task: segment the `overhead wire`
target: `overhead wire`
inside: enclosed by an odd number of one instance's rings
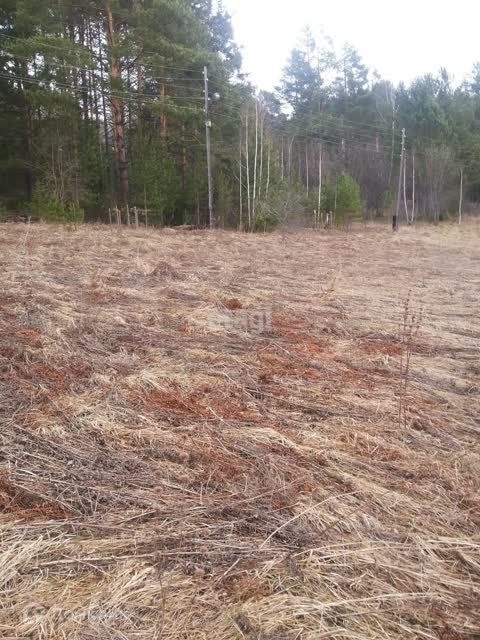
[[[56,67],[75,70],[81,72],[92,72],[97,74],[101,73],[101,69],[98,67],[93,67],[72,65],[65,63],[61,63],[55,62],[54,65]],[[175,80],[170,76],[156,76],[148,74],[149,80],[156,80],[163,81],[167,87],[180,88],[190,90],[194,88],[194,87],[187,85],[183,85],[173,84],[172,80]],[[180,82],[189,81],[198,83],[198,88],[203,88],[203,79],[179,78]],[[6,52],[16,59],[20,59],[33,65],[31,57],[23,56]],[[43,62],[44,66],[49,64],[44,54],[39,54],[44,58]]]
[[[325,126],[341,128],[347,133],[353,124],[357,129],[357,133],[360,128],[365,128],[365,131],[371,129],[377,133],[386,133],[395,139],[400,139],[400,133],[396,130],[392,131],[392,127],[385,127],[379,124],[378,125],[366,123],[358,123],[343,116],[326,115],[326,122],[321,124]],[[233,105],[239,112],[240,110],[235,102],[224,98],[221,103]],[[76,69],[81,71],[85,68],[61,63],[66,68]],[[168,83],[168,87],[179,88],[191,88],[185,86]],[[55,47],[47,43],[48,46],[64,52],[64,48],[60,47]],[[196,81],[196,79],[188,78],[181,78],[180,81],[191,80]],[[96,68],[89,67],[85,70],[97,71]],[[0,34],[6,37],[15,38],[14,36],[9,36],[5,34]],[[170,67],[173,69],[182,70],[180,67]],[[337,118],[337,122],[332,122],[333,118]],[[166,66],[162,66],[161,69],[166,69]],[[153,68],[149,63],[147,66]],[[151,79],[162,79],[160,77]],[[167,76],[164,81],[168,81]],[[58,67],[61,64],[56,63]],[[367,133],[363,134],[368,137]],[[225,115],[224,117],[229,117]]]
[[[42,41],[42,46],[65,53],[67,50],[76,54],[82,53],[81,49],[86,53],[92,54],[93,52],[84,45],[79,43],[73,48],[70,43],[65,46],[57,46],[50,43]],[[188,73],[193,73],[197,75],[199,79],[203,78],[203,73],[198,68],[194,69],[185,67],[175,66],[161,63],[148,63],[148,67],[166,70],[182,71]],[[25,41],[25,39],[18,36],[13,36],[0,32],[0,36],[12,40],[19,41]],[[162,55],[157,52],[150,52],[142,50],[142,55],[150,55],[155,56]],[[210,76],[215,76],[215,72],[211,70],[209,72]],[[48,38],[48,36],[38,34],[40,38]],[[201,66],[205,66],[202,61]],[[59,39],[66,40],[65,38],[61,38]]]
[[[338,129],[346,139],[353,130],[357,137],[362,138],[369,142],[372,134],[368,131],[362,132],[363,127],[370,127],[378,134],[387,132],[380,127],[376,127],[373,125],[355,123],[355,130],[349,122],[354,122],[338,116],[327,114],[324,122],[321,121],[314,124],[315,128],[319,129],[324,126],[327,129]],[[172,98],[173,99],[192,99],[201,101],[205,100],[203,96],[157,96],[157,94],[147,94],[143,93],[142,95],[160,99]],[[285,135],[299,137],[297,135],[305,129],[297,126],[293,128],[285,123]],[[84,68],[72,65],[56,63],[56,67],[74,69],[83,72]],[[166,87],[173,88],[181,88],[190,90],[191,87],[167,83]],[[229,118],[229,114],[221,114],[217,113],[220,117]],[[86,67],[85,70],[94,71],[98,71],[98,69]],[[235,104],[235,110],[241,114],[241,109]],[[22,59],[27,60],[29,59],[18,55]],[[227,101],[222,100],[222,104],[226,103]]]
[[[137,100],[143,100],[146,98],[151,98],[150,102],[156,102],[164,100],[167,102],[171,100],[181,99],[192,100],[199,100],[203,102],[204,98],[195,96],[178,96],[174,95],[160,96],[156,94],[143,93],[141,94],[136,94],[127,91],[123,92],[119,91],[108,91],[100,90],[100,93],[103,93],[107,96],[115,97],[121,99],[126,99],[131,98]],[[52,83],[57,87],[70,90],[74,92],[83,93],[88,93],[91,91],[90,87],[76,87],[55,79],[45,79],[35,78],[28,76],[21,76],[16,74],[2,73],[0,71],[0,76],[6,79],[10,79],[41,85]],[[52,87],[45,86],[44,88],[52,90]]]
[[[360,131],[356,131],[352,128],[339,132],[333,131],[323,132],[319,131],[308,134],[303,133],[303,128],[292,129],[287,122],[281,127],[275,129],[277,133],[283,134],[284,137],[292,137],[309,142],[332,144],[364,149],[368,146],[373,146],[377,144],[379,138],[370,137]],[[169,102],[176,99],[195,100],[203,101],[204,97],[186,96],[160,96],[156,94],[141,94],[129,92],[107,91],[100,89],[100,93],[108,98],[116,98],[131,103],[140,103],[158,105],[160,101],[167,107]],[[35,84],[47,90],[52,90],[52,87],[48,87],[49,82],[53,83],[55,87],[68,90],[77,94],[90,93],[90,87],[76,87],[57,80],[45,80],[8,73],[0,73],[2,78]],[[189,106],[174,105],[176,109],[183,109],[190,113],[204,114],[203,109],[194,109],[195,105]],[[238,122],[238,118],[230,115],[216,112],[211,114],[211,116]],[[387,145],[382,138],[382,149],[392,151],[390,138]],[[341,135],[347,132],[355,137]],[[426,155],[417,150],[416,155]],[[241,113],[242,109],[238,107],[237,112]],[[334,123],[329,122],[329,127]],[[394,140],[394,150],[396,145]]]

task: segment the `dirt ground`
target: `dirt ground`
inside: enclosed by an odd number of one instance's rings
[[[220,640],[416,639],[455,640],[480,638],[480,418],[480,223],[471,221],[462,226],[402,228],[396,236],[384,228],[362,225],[348,232],[296,232],[257,236],[230,232],[129,231],[89,226],[71,229],[42,225],[1,224],[0,230],[0,638]]]

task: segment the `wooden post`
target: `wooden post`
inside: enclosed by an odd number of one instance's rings
[[[120,227],[121,223],[121,214],[120,210],[116,205],[115,209],[116,217],[116,222],[118,227]]]
[[[138,231],[139,225],[138,209],[135,205],[134,210],[134,212],[135,226]]]
[[[405,155],[403,166],[403,193],[404,205],[406,220],[407,224],[410,224],[410,217],[408,205],[407,200],[406,187],[406,183],[407,161],[407,156]]]
[[[126,207],[126,212],[127,226],[129,226],[131,225],[130,212],[129,206],[127,202]]]

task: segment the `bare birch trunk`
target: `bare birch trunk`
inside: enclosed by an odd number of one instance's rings
[[[415,216],[416,213],[415,208],[415,202],[416,192],[415,194],[416,186],[415,161],[415,152],[412,152],[412,202],[411,221],[412,225],[416,217]]]
[[[318,219],[320,219],[321,213],[321,203],[322,181],[322,144],[320,144],[319,147],[319,177],[318,198]]]
[[[258,196],[260,200],[262,193],[263,173],[263,149],[264,127],[264,114],[262,110],[260,121],[260,158],[259,181]]]
[[[282,184],[284,181],[284,141],[282,137],[281,159],[281,178]]]
[[[268,149],[267,162],[267,174],[266,193],[266,197],[268,198],[270,182],[270,173],[271,153],[271,149],[269,145]]]
[[[294,140],[293,136],[289,144],[288,155],[288,175],[289,183],[291,182],[291,178],[292,160],[292,149]]]
[[[256,98],[255,105],[255,145],[254,160],[253,183],[253,199],[252,214],[253,224],[255,227],[256,209],[256,200],[257,194],[256,190],[257,184],[257,171],[258,149],[258,101]]]
[[[308,144],[306,144],[305,152],[306,172],[306,189],[307,199],[309,195],[309,167],[308,148]]]
[[[251,205],[250,182],[249,152],[249,113],[247,109],[246,119],[245,136],[246,171],[247,187],[247,203],[248,225],[248,229],[251,230],[251,223],[252,219],[251,212]]]
[[[464,171],[462,166],[460,173],[460,190],[459,207],[458,224],[462,224],[463,204],[463,181]]]
[[[243,226],[243,194],[242,171],[242,122],[240,127],[239,150],[239,229],[242,230]]]

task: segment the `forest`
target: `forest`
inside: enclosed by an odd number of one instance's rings
[[[292,35],[293,49],[274,31],[277,5],[284,6],[287,29],[292,13],[326,16],[326,3],[239,0],[233,4],[254,18],[269,73],[276,39],[286,48],[269,92],[253,85],[236,39],[232,19],[219,0],[0,0],[0,639],[11,640],[480,640],[480,317],[480,62],[473,62],[465,78],[453,78],[445,68],[395,86],[366,65],[359,50],[306,28]],[[409,57],[441,37],[429,10],[411,16],[427,36],[412,45]],[[401,32],[388,6],[370,32],[392,27],[392,45],[401,57]],[[342,4],[338,34],[352,32],[354,0]],[[459,3],[442,17],[462,26],[468,18]],[[262,24],[261,11],[271,11],[272,24]],[[359,8],[369,21],[368,1]]]
[[[340,52],[326,36],[316,40],[309,28],[299,35],[275,92],[258,91],[242,71],[240,50],[234,40],[230,17],[219,2],[198,0],[3,0],[0,10],[0,208],[3,218],[13,213],[57,221],[119,221],[130,223],[135,217],[148,224],[236,227],[252,230],[270,228],[297,218],[317,227],[353,216],[382,219],[397,210],[407,223],[422,219],[434,222],[457,215],[460,207],[475,209],[480,197],[480,63],[472,63],[471,75],[455,83],[445,68],[396,87],[365,65],[356,49],[346,44]],[[212,213],[209,209],[206,130],[211,137]]]

